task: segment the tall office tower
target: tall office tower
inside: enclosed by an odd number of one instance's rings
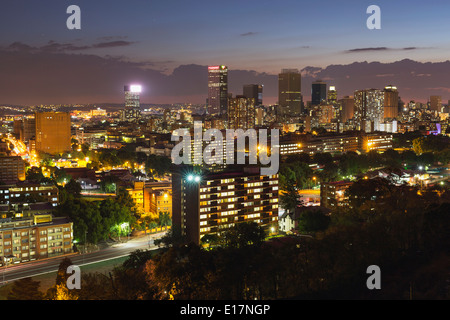
[[[35,113],[36,135],[35,147],[37,151],[52,154],[62,153],[71,151],[71,123],[70,114],[67,112],[43,112],[41,113]]]
[[[278,225],[278,175],[264,176],[260,174],[260,168],[243,168],[239,170],[199,174],[193,172],[192,168],[183,167],[172,173],[172,213],[174,230],[180,230],[182,235],[186,237],[187,241],[199,244],[204,235],[219,234],[239,223],[254,222],[270,232],[276,230]]]
[[[255,110],[255,125],[258,126],[263,126],[264,124],[264,119],[266,112],[264,107],[256,107]]]
[[[243,85],[243,96],[254,99],[255,103],[255,106],[260,106],[262,105],[263,85],[253,84]]]
[[[430,110],[433,111],[441,112],[442,104],[442,100],[441,96],[430,96]]]
[[[303,113],[302,103],[301,84],[301,75],[298,69],[283,69],[281,73],[278,76],[278,97],[279,113],[282,118],[294,116]]]
[[[35,118],[29,118],[25,117],[23,120],[23,125],[21,133],[21,139],[24,143],[28,143],[30,139],[32,139],[36,134],[36,127]]]
[[[122,113],[122,121],[130,121],[139,120],[141,112],[140,111],[140,94],[142,91],[142,87],[139,85],[124,85],[125,101],[125,108]]]
[[[312,83],[311,92],[311,104],[312,106],[319,105],[323,102],[326,102],[327,98],[327,87],[326,83],[320,80],[319,80]]]
[[[250,129],[255,127],[255,100],[252,98],[248,98],[244,96],[240,95],[235,97],[228,100],[228,129],[241,129],[245,130]]]
[[[380,124],[383,123],[384,117],[384,90],[374,89],[367,89],[365,90],[361,90],[355,91],[355,113],[354,117],[357,130],[366,131],[364,132],[379,131],[380,129]]]
[[[389,85],[384,88],[384,119],[394,119],[398,117],[399,101],[399,94],[397,89],[395,86]]]
[[[328,92],[327,99],[328,103],[333,103],[337,102],[337,92],[335,86],[330,86]]]
[[[354,116],[354,111],[355,101],[353,96],[346,96],[339,100],[339,104],[341,105],[341,112],[340,114],[341,118],[341,122],[345,122],[353,118]]]
[[[218,66],[208,66],[208,114],[213,115],[217,115],[221,116],[226,114],[228,105],[228,68],[223,65]]]

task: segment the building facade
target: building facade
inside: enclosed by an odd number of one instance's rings
[[[301,114],[303,111],[302,104],[301,81],[301,75],[298,69],[283,69],[281,73],[278,76],[278,95],[279,115],[283,118]]]
[[[19,156],[0,156],[0,180],[4,183],[14,183],[25,180],[25,163],[23,159]]]
[[[228,68],[223,65],[216,66],[208,66],[208,115],[225,115],[227,111],[228,101]]]
[[[327,101],[327,84],[324,82],[319,80],[312,83],[311,90],[311,104],[312,106],[319,105],[322,103]]]
[[[214,234],[220,235],[224,231],[228,230],[238,223],[247,222],[254,222],[266,229],[271,231],[278,226],[278,175],[266,176],[260,175],[260,168],[248,168],[240,171],[234,171],[203,174],[199,175],[188,171],[179,171],[173,173],[173,187],[172,191],[173,197],[173,226],[178,227],[189,242],[200,243],[203,236]]]
[[[73,225],[71,221],[64,217],[53,218],[52,213],[53,207],[47,203],[44,203],[14,205],[0,206],[0,255],[2,258],[0,262],[2,265],[19,263],[73,253]]]
[[[242,130],[253,129],[255,126],[255,100],[252,98],[248,98],[244,96],[237,96],[228,100],[228,129],[244,129]]]
[[[71,151],[71,123],[70,114],[66,112],[43,112],[41,113],[36,113],[35,116],[36,130],[35,145],[36,151],[51,154],[55,154],[69,152]]]
[[[384,118],[384,100],[385,94],[383,90],[375,89],[368,89],[362,90],[355,91],[354,97],[355,101],[355,111],[354,118],[355,116],[356,129],[367,132],[378,131],[382,122],[383,124]]]
[[[134,121],[139,119],[141,114],[140,107],[140,94],[142,91],[142,87],[139,85],[124,85],[125,103],[125,109],[121,113],[121,121]]]

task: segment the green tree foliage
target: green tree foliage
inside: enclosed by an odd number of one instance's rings
[[[329,214],[325,213],[321,210],[306,210],[301,213],[298,220],[298,228],[301,233],[306,233],[322,231],[326,230],[331,222],[331,218]]]
[[[220,237],[223,238],[223,243],[228,247],[236,248],[240,248],[248,246],[257,246],[261,245],[264,241],[266,236],[264,229],[254,222],[244,222],[235,224],[232,228],[224,232]]]
[[[163,156],[155,155],[149,155],[145,163],[145,169],[148,175],[154,177],[161,177],[170,172],[171,164],[171,159],[167,157]]]
[[[8,300],[42,300],[44,297],[43,293],[39,289],[40,285],[40,281],[33,281],[31,277],[24,278],[14,281],[13,286],[10,291],[7,297]]]

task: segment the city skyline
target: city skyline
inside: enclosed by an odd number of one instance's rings
[[[202,1],[187,4],[180,1],[132,4],[76,2],[81,9],[81,30],[69,30],[66,26],[68,4],[48,1],[46,5],[17,1],[6,4],[1,14],[1,29],[10,31],[2,36],[0,43],[0,63],[5,76],[0,83],[1,104],[39,105],[44,104],[123,103],[122,83],[138,82],[143,84],[142,103],[207,103],[207,65],[228,65],[230,90],[234,94],[241,94],[242,86],[251,83],[264,83],[264,104],[275,104],[277,99],[276,76],[283,68],[296,68],[303,71],[302,94],[309,99],[311,81],[322,80],[335,86],[340,97],[351,94],[357,90],[395,85],[404,101],[417,100],[424,102],[432,95],[441,95],[445,102],[450,94],[450,88],[446,87],[444,75],[450,70],[450,63],[447,58],[448,46],[445,42],[446,30],[439,25],[449,5],[434,1],[423,4],[417,1],[390,3],[382,0],[376,3],[381,9],[381,30],[369,30],[366,26],[368,1],[347,4],[330,2],[323,6],[298,1],[228,2],[226,6]]]

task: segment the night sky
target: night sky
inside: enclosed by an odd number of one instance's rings
[[[310,92],[310,82],[320,78],[337,87],[339,96],[352,94],[354,90],[393,84],[399,88],[401,97],[406,101],[413,99],[426,102],[429,96],[435,94],[442,95],[444,102],[450,99],[449,63],[450,41],[450,3],[446,1],[369,1],[357,0],[349,1],[251,0],[229,1],[202,0],[104,1],[61,0],[41,1],[2,0],[0,15],[0,104],[37,104],[123,102],[123,84],[140,82],[144,88],[142,103],[205,102],[207,92],[206,65],[225,64],[230,70],[230,87],[232,94],[241,94],[243,83],[264,83],[264,104],[276,103],[277,73],[283,68],[296,68],[304,71],[303,92],[307,100]],[[381,9],[381,30],[369,30],[366,26],[367,6],[377,4]],[[81,8],[81,30],[70,30],[66,28],[67,7],[74,4]]]

